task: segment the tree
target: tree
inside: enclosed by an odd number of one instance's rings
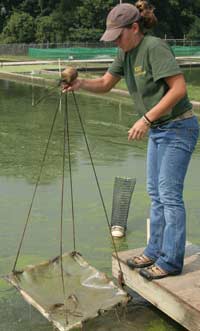
[[[43,16],[38,18],[36,22],[36,31],[35,35],[36,39],[36,42],[43,43],[47,42],[54,43],[58,43],[63,41],[63,32],[62,25],[59,19],[56,19],[56,18],[53,14],[49,16]]]
[[[74,17],[73,23],[69,30],[70,34],[69,35],[69,39],[75,41],[98,41],[105,28],[106,16],[110,9],[120,2],[119,1],[113,0],[82,0],[80,4],[76,9],[76,14]]]
[[[199,17],[195,17],[195,18],[194,22],[189,31],[187,35],[186,34],[187,38],[188,39],[195,40],[199,41],[200,39],[200,19]]]
[[[67,40],[80,41],[98,41],[105,28],[106,18],[108,13],[112,7],[119,4],[119,0],[37,0],[0,0],[0,29],[2,42],[22,42],[35,41],[34,30],[34,26],[33,17],[36,24],[36,41],[41,42],[49,41],[50,42],[63,42]],[[200,0],[150,0],[150,3],[155,6],[155,13],[158,19],[158,24],[154,32],[162,38],[166,37],[175,39],[185,37],[199,39]],[[123,2],[134,3],[138,0],[125,0]],[[25,25],[23,27],[20,25],[23,21]],[[20,31],[16,31],[19,26]]]
[[[59,4],[60,1],[48,0],[38,0],[38,5],[40,9],[40,15],[45,16],[50,15],[53,11]]]
[[[36,17],[38,14],[39,16],[40,10],[39,6],[37,2],[38,1],[32,0],[25,0],[20,3],[19,4],[17,8],[20,11],[25,12],[29,14],[34,17]]]
[[[84,0],[81,5],[77,7],[76,14],[76,23],[77,27],[93,29],[95,28],[104,30],[106,21],[106,17],[109,10],[117,4],[119,3],[119,1],[113,0]]]
[[[3,39],[4,43],[28,43],[33,41],[34,39],[35,30],[34,19],[29,14],[22,12],[14,12],[10,17],[8,21],[6,26],[5,26],[1,35],[1,39]]]
[[[0,6],[0,30],[1,32],[3,28],[7,18],[7,11],[3,3],[1,3]]]
[[[68,40],[75,42],[79,41],[80,42],[98,42],[102,34],[102,29],[96,29],[82,28],[76,29],[78,28],[70,28],[69,31],[68,36]]]
[[[194,22],[195,18],[200,11],[200,0],[168,0],[164,1],[156,0],[152,0],[151,3],[156,7],[155,13],[158,19],[158,25],[155,30],[157,35],[164,37],[165,35],[169,38],[183,38],[185,34],[187,34]]]

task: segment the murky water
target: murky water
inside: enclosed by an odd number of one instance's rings
[[[10,272],[13,266],[24,224],[27,216],[47,141],[52,121],[59,98],[57,94],[35,107],[31,107],[31,86],[0,81],[0,197],[1,201],[0,216],[0,276]],[[126,100],[116,101],[111,99],[78,94],[77,98],[95,167],[108,215],[111,216],[114,176],[136,177],[137,181],[129,214],[127,237],[116,243],[118,250],[124,250],[144,246],[146,241],[146,219],[149,214],[149,201],[145,188],[145,169],[146,139],[141,142],[127,142],[127,130],[137,117],[131,103]],[[111,254],[113,249],[101,201],[98,192],[83,134],[73,102],[72,95],[69,99],[69,120],[76,231],[76,249],[81,252],[85,259],[99,269],[111,276]],[[37,263],[44,259],[59,255],[62,167],[63,139],[63,109],[58,114],[44,167],[34,203],[28,227],[22,248],[18,264],[18,268],[31,264]],[[84,330],[95,331],[121,330],[126,331],[169,331],[182,330],[184,329],[139,297],[134,294],[133,301],[129,305],[125,314],[120,315],[118,320],[113,312],[88,323]],[[0,281],[0,331],[24,331],[28,330],[47,331],[52,330],[52,326],[36,311],[23,301],[20,295],[3,281]],[[199,155],[200,145],[198,142],[187,176],[185,187],[185,200],[187,208],[188,224],[187,239],[196,244],[200,244],[200,228],[198,224],[200,211],[199,200],[199,177],[200,159]],[[73,250],[69,176],[68,163],[66,163],[65,183],[64,234],[64,250],[69,251]],[[36,87],[34,93],[37,100],[43,91]]]
[[[200,74],[200,68],[198,67],[187,67],[189,68],[184,68],[182,69],[187,83],[189,83],[193,85],[194,86],[195,86],[199,87],[200,81],[200,77],[199,72]]]

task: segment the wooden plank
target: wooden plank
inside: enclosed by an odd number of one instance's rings
[[[159,280],[149,281],[139,275],[139,269],[131,270],[126,264],[127,259],[135,255],[142,253],[143,249],[143,248],[120,252],[118,254],[121,263],[125,284],[138,293],[151,303],[190,331],[200,331],[200,254],[197,252],[194,254],[185,258],[183,273],[181,275],[164,278]],[[112,272],[114,277],[118,278],[119,268],[115,253],[113,254],[112,261]]]

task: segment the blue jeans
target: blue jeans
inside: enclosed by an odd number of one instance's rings
[[[188,119],[173,121],[167,124],[154,129],[150,129],[147,156],[147,190],[151,200],[150,223],[150,237],[149,242],[144,252],[145,255],[155,260],[157,265],[169,272],[182,271],[185,251],[186,231],[186,217],[183,199],[183,189],[184,181],[190,159],[198,138],[199,128],[196,116]]]

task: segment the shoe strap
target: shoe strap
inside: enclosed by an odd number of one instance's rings
[[[136,264],[138,259],[139,262],[146,263],[147,263],[151,261],[151,259],[143,254],[142,255],[136,256],[132,259],[135,260]]]
[[[155,275],[162,275],[166,274],[166,271],[165,271],[161,268],[158,266],[154,264],[154,265],[151,266],[147,268],[148,270],[149,271],[153,273]]]

